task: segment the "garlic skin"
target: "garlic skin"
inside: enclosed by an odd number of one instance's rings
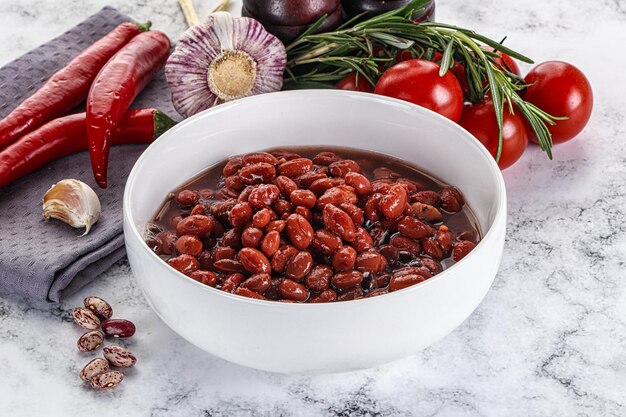
[[[101,210],[101,205],[98,197],[93,189],[86,184],[78,180],[72,179],[65,179],[52,186],[46,193],[43,199],[43,215],[44,219],[54,218],[62,221],[75,228],[87,228],[82,236],[87,235],[91,229],[92,225],[99,221]]]
[[[201,24],[190,28],[184,33],[167,61],[165,69],[166,78],[171,90],[174,107],[183,117],[188,117],[218,104],[240,98],[263,93],[278,91],[282,88],[287,56],[284,45],[273,35],[266,31],[262,24],[252,18],[234,17],[226,12],[217,12],[212,14]]]

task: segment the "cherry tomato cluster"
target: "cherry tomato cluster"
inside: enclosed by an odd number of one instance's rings
[[[383,73],[374,87],[364,78],[352,73],[340,81],[335,88],[340,89],[375,93],[408,101],[434,111],[458,123],[477,138],[495,158],[498,149],[499,133],[493,104],[488,94],[478,103],[469,103],[469,88],[464,66],[457,60],[444,76],[439,76],[441,53],[436,52],[431,60],[415,59],[410,52],[399,52],[396,57],[396,63]],[[522,93],[523,99],[554,116],[566,118],[549,127],[554,145],[570,140],[583,130],[591,115],[593,104],[593,93],[589,82],[583,73],[573,65],[559,61],[549,61],[537,65],[523,78],[528,87]],[[502,132],[502,147],[498,164],[501,169],[509,167],[521,157],[530,141],[537,143],[535,135],[529,124],[519,111],[511,113],[505,105]],[[506,54],[498,52],[499,58],[495,58],[495,64],[507,71],[521,77],[521,72],[515,60]],[[485,47],[489,52],[495,52],[491,47]]]

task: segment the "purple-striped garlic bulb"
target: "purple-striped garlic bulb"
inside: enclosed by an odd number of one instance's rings
[[[167,62],[165,70],[166,78],[171,90],[174,107],[182,116],[187,117],[226,101],[263,93],[278,91],[282,88],[286,59],[286,51],[284,45],[276,37],[265,30],[261,23],[251,18],[233,16],[226,12],[217,12],[208,16],[204,23],[190,28],[184,33]]]

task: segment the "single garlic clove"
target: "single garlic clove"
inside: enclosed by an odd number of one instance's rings
[[[78,228],[85,227],[86,229],[82,236],[88,234],[93,224],[97,222],[100,216],[101,210],[100,202],[94,190],[86,184],[80,181],[73,179],[65,179],[52,186],[45,194],[43,200],[43,215],[44,219],[54,218],[62,221],[73,227]]]

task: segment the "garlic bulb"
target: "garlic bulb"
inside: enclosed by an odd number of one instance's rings
[[[287,54],[284,45],[273,35],[267,32],[259,22],[251,18],[235,17],[226,12],[217,12],[210,15],[204,23],[190,28],[184,33],[167,62],[165,70],[167,81],[171,90],[174,107],[182,116],[187,117],[218,104],[243,97],[270,92],[279,91],[282,87]]]
[[[100,202],[94,190],[86,184],[80,181],[73,179],[65,179],[52,186],[45,194],[43,200],[43,215],[44,219],[54,218],[62,221],[76,228],[87,227],[83,235],[88,234],[93,224],[97,222],[100,216],[101,208]]]

